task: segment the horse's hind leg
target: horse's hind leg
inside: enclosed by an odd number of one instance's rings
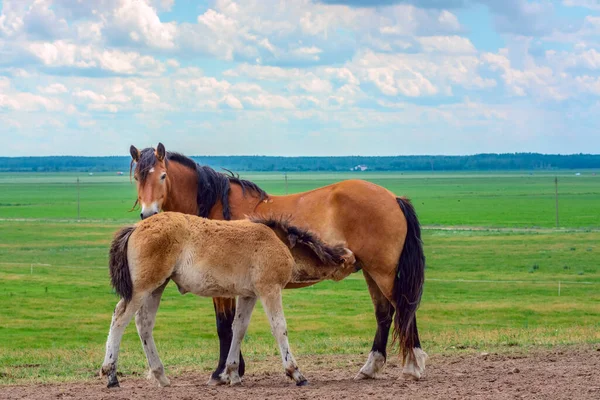
[[[299,370],[296,362],[292,354],[289,346],[287,328],[282,306],[281,289],[269,295],[261,296],[261,301],[271,325],[272,333],[277,341],[279,346],[284,368],[287,376],[294,380],[298,386],[305,386],[308,382]]]
[[[233,322],[233,332],[231,344],[227,358],[224,372],[220,376],[220,381],[223,385],[229,382],[232,385],[239,385],[241,382],[239,370],[240,366],[240,350],[242,341],[246,333],[256,301],[256,297],[238,297],[236,316]]]
[[[108,375],[108,387],[118,387],[119,383],[116,375],[119,349],[121,340],[124,332],[131,319],[140,306],[140,300],[135,298],[127,304],[122,298],[115,308],[106,345],[106,349],[105,358],[101,370],[101,375]]]
[[[388,320],[388,308],[390,304],[393,308],[389,315],[391,319],[396,311],[396,319],[405,317],[395,309],[392,296],[397,296],[392,292],[395,290],[393,281],[390,283],[389,279],[383,279],[381,275],[373,277],[369,272],[364,271],[364,273],[375,308],[376,316],[378,324],[377,332],[374,340],[373,349],[369,355],[369,359],[356,378],[374,378],[376,373],[379,372],[385,363],[385,349],[391,322]],[[421,348],[417,327],[416,316],[414,316],[410,328],[409,336],[411,335],[414,347],[406,349],[407,353],[403,361],[403,374],[404,378],[419,380],[425,369],[425,363],[427,355]],[[373,369],[369,368],[369,365],[375,365]],[[384,293],[389,293],[389,299]],[[373,374],[368,373],[373,370]]]
[[[394,308],[390,301],[385,297],[377,285],[367,272],[363,271],[374,306],[377,323],[377,329],[371,350],[366,363],[360,370],[355,379],[374,379],[378,373],[382,370],[385,365],[387,356],[387,346],[390,328],[393,321]]]
[[[150,368],[148,376],[149,379],[155,378],[160,387],[169,386],[170,383],[164,372],[164,368],[157,351],[152,333],[155,323],[155,318],[163,292],[169,280],[168,280],[150,295],[146,299],[136,314],[135,320],[138,333]]]

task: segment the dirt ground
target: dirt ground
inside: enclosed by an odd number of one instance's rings
[[[600,399],[600,345],[575,348],[564,348],[507,354],[485,353],[443,356],[431,355],[428,361],[426,376],[417,382],[398,379],[402,368],[395,361],[390,362],[378,380],[356,381],[352,379],[362,364],[362,356],[346,356],[298,357],[298,361],[309,381],[309,386],[297,387],[283,375],[277,358],[253,363],[242,387],[206,387],[208,373],[170,376],[172,387],[158,388],[148,381],[135,377],[121,377],[121,389],[106,389],[104,378],[89,382],[0,387],[0,399],[147,399],[151,400],[224,399],[352,399],[357,398],[388,399]]]

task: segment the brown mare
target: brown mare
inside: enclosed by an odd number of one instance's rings
[[[319,281],[325,279],[342,279],[355,271],[355,257],[343,244],[327,245],[312,233],[290,225],[281,219],[259,220],[217,221],[180,213],[166,212],[120,230],[115,236],[111,245],[109,266],[112,285],[121,299],[115,308],[107,341],[105,358],[100,372],[108,377],[108,387],[118,387],[117,366],[121,338],[130,320],[136,313],[136,325],[150,369],[149,378],[155,379],[161,387],[170,385],[157,351],[152,333],[158,308],[163,291],[170,280],[174,281],[182,294],[190,292],[200,296],[238,297],[237,308],[233,325],[233,340],[227,359],[225,369],[218,378],[221,384],[241,385],[239,370],[240,346],[246,332],[256,300],[260,298],[279,346],[285,373],[300,386],[308,383],[300,371],[289,347],[286,323],[282,306],[282,291],[288,284]]]
[[[414,208],[406,198],[398,197],[388,190],[372,183],[360,180],[348,180],[306,192],[283,196],[268,195],[255,184],[199,165],[191,159],[177,153],[167,152],[160,142],[156,149],[147,148],[140,151],[131,145],[130,153],[136,166],[134,170],[142,219],[164,211],[176,211],[216,219],[243,219],[250,215],[289,216],[293,225],[315,232],[327,243],[343,242],[354,253],[358,265],[362,268],[374,306],[377,328],[372,348],[365,364],[360,370],[355,379],[375,378],[386,362],[389,331],[393,322],[393,336],[402,349],[403,376],[419,380],[424,371],[426,355],[421,349],[416,320],[416,311],[420,302],[424,280],[425,259],[422,246],[420,227]],[[214,298],[221,359],[208,384],[220,384],[219,376],[224,369],[232,338],[232,325],[235,313],[235,299]],[[305,287],[309,284],[289,284],[287,288]],[[240,375],[244,372],[243,358],[240,358]]]

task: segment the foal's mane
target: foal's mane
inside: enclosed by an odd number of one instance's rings
[[[282,217],[266,217],[254,216],[249,219],[253,222],[265,225],[275,231],[278,230],[287,238],[289,248],[293,248],[297,245],[308,248],[323,264],[333,266],[343,264],[345,260],[343,256],[347,254],[345,247],[340,244],[331,246],[322,241],[317,235],[307,230],[291,225],[288,218]]]
[[[182,154],[174,152],[167,152],[165,161],[168,170],[169,162],[174,162],[196,172],[198,181],[198,189],[196,197],[198,208],[198,215],[207,218],[211,210],[220,199],[223,207],[223,217],[226,221],[231,219],[231,210],[229,202],[229,195],[232,183],[241,186],[243,196],[248,192],[254,197],[258,197],[260,202],[268,198],[268,194],[256,184],[247,180],[240,179],[238,175],[234,175],[231,171],[227,170],[228,174],[218,172],[207,166],[201,166],[190,158]],[[150,169],[154,167],[157,161],[156,155],[153,148],[146,148],[141,151],[139,159],[136,166],[136,171],[140,182],[144,182],[148,175]]]

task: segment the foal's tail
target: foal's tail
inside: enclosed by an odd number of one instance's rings
[[[129,226],[124,228],[123,228],[116,233],[111,245],[109,256],[109,267],[111,283],[117,294],[127,303],[132,299],[133,291],[133,285],[128,262],[127,253],[128,241],[136,226]]]
[[[415,316],[421,299],[424,281],[425,259],[421,238],[421,228],[414,208],[408,198],[398,197],[397,201],[406,218],[407,226],[407,234],[398,265],[394,285],[393,295],[396,307],[393,335],[393,340],[398,342],[402,350],[402,357],[403,363],[409,354],[413,355],[412,349],[420,346]]]

